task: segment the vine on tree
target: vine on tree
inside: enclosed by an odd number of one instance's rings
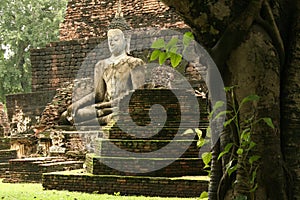
[[[226,165],[226,172],[225,176],[235,177],[233,183],[236,184],[241,181],[243,186],[245,186],[247,195],[240,195],[236,196],[234,200],[247,200],[249,195],[251,200],[255,199],[254,193],[258,187],[258,183],[256,182],[257,172],[259,166],[258,162],[261,156],[253,153],[257,144],[252,140],[251,135],[253,134],[255,125],[263,121],[265,124],[273,129],[275,128],[271,118],[267,117],[256,119],[253,115],[246,119],[242,122],[240,122],[239,115],[241,110],[244,105],[250,102],[256,102],[261,98],[257,95],[250,95],[242,99],[238,106],[232,105],[232,110],[228,110],[218,113],[214,119],[216,119],[224,115],[230,116],[223,124],[224,128],[225,128],[231,125],[234,126],[237,131],[238,141],[232,142],[227,144],[223,150],[218,156],[218,160],[224,156],[228,154],[230,158]],[[217,109],[226,103],[218,100],[215,105],[209,116],[212,117],[212,115]],[[229,87],[224,90],[229,93],[232,99],[232,102],[234,102],[234,87]],[[202,154],[202,158],[206,163],[211,161],[211,156],[206,156],[212,152],[206,152],[208,153]],[[206,191],[201,194],[200,199],[204,200],[208,198]],[[204,139],[199,137],[199,141],[200,146],[206,144],[202,142]],[[238,175],[236,175],[240,173],[244,176],[240,181]],[[208,164],[205,164],[204,168],[207,168]],[[208,134],[211,127],[208,127]],[[240,124],[243,123],[243,126]],[[210,158],[209,160],[206,158]],[[234,176],[233,175],[236,172]]]

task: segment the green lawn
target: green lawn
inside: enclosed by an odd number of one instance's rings
[[[91,194],[75,192],[62,191],[52,190],[43,190],[42,185],[40,184],[16,184],[2,183],[2,181],[0,178],[0,200],[4,199],[5,200],[197,200],[197,198],[170,198],[150,197],[146,197],[140,196],[142,197],[130,196],[122,196],[102,194]]]

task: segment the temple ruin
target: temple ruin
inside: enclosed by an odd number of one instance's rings
[[[7,113],[10,120],[22,112],[22,116],[27,119],[24,131],[8,136],[7,130],[0,139],[0,177],[4,177],[6,182],[41,182],[45,189],[49,189],[105,193],[113,194],[118,191],[122,195],[166,196],[191,197],[198,197],[202,191],[207,190],[208,182],[200,177],[207,175],[202,169],[203,165],[197,145],[197,134],[191,139],[183,134],[186,129],[200,128],[204,134],[208,125],[207,102],[205,95],[182,90],[178,93],[181,99],[187,99],[192,95],[196,99],[201,111],[198,118],[188,114],[185,117],[193,127],[187,126],[180,130],[181,112],[189,112],[198,108],[187,103],[187,107],[181,107],[172,91],[167,88],[149,88],[139,89],[124,96],[120,103],[129,101],[130,114],[135,123],[145,127],[149,122],[149,110],[152,105],[158,104],[163,106],[167,114],[167,120],[164,127],[156,134],[149,138],[143,138],[135,137],[121,129],[117,123],[102,128],[85,126],[79,128],[61,123],[60,115],[72,102],[72,94],[75,86],[85,92],[90,90],[91,80],[85,77],[90,77],[96,62],[109,56],[106,38],[107,27],[114,17],[119,5],[119,0],[108,0],[104,1],[96,0],[69,0],[64,21],[60,28],[60,41],[50,43],[44,48],[31,50],[32,76],[32,92],[23,94],[7,95]],[[142,1],[124,0],[121,5],[123,14],[128,24],[132,27],[130,49],[133,56],[142,59],[145,63],[149,63],[149,56],[152,51],[151,44],[160,37],[166,41],[173,37],[180,37],[190,29],[175,12],[157,0],[146,0]],[[195,65],[183,60],[178,69],[181,74],[187,77],[192,87],[205,90],[206,62],[195,70]],[[169,154],[161,157],[135,157],[125,152],[138,154],[155,152],[171,143],[177,144],[176,148],[170,150]],[[143,173],[134,173],[131,168],[143,169],[144,160],[154,166],[158,163],[166,166],[158,169]],[[177,147],[189,143],[181,156],[176,155]],[[111,144],[122,150],[123,154],[110,147]],[[118,166],[128,169],[127,171],[118,170]],[[180,137],[175,137],[178,132],[182,133]],[[160,117],[155,112],[152,117]],[[114,163],[115,168],[106,163]]]

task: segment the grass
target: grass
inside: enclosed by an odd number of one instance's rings
[[[63,191],[51,190],[43,190],[42,185],[40,184],[15,184],[3,183],[0,178],[0,199],[7,200],[197,200],[197,198],[170,198],[154,197],[132,196],[118,196],[118,194],[114,195],[102,194],[93,194],[74,192]]]

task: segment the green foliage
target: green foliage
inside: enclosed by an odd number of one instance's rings
[[[219,154],[218,159],[219,159],[226,154],[229,153],[229,152],[233,146],[233,143],[228,143],[225,147],[223,151]]]
[[[114,196],[120,196],[120,192],[114,192]]]
[[[204,191],[205,192],[202,192],[199,198],[199,200],[208,200],[208,192]]]
[[[59,24],[63,21],[67,0],[37,0],[33,1],[29,0],[2,0],[0,10],[0,60],[0,101],[4,101],[4,95],[6,94],[20,92],[29,92],[31,88],[31,68],[29,50],[31,48],[36,48],[44,46],[51,41],[57,41],[59,38]]]
[[[233,200],[247,200],[248,199],[247,196],[241,195],[237,197]]]
[[[202,131],[198,128],[192,129],[191,128],[186,130],[183,134],[184,135],[190,134],[194,134],[196,133],[198,137],[197,146],[199,148],[203,147],[205,145],[210,144],[211,136],[210,132],[210,128],[208,126],[205,137],[204,139]],[[204,164],[203,170],[204,169],[208,174],[209,177],[210,175],[210,170],[209,170],[211,166],[210,165],[212,157],[212,153],[210,152],[204,152],[203,154],[202,152],[201,158]]]
[[[179,46],[179,39],[176,37],[174,37],[167,43],[162,39],[161,38],[154,41],[151,47],[152,48],[154,49],[150,56],[150,61],[153,61],[158,59],[160,65],[164,64],[168,58],[169,59],[170,59],[172,67],[174,67],[174,68],[178,66],[182,60],[182,54],[185,52],[187,48],[194,39],[194,35],[190,32],[186,32],[183,36],[183,41],[182,39],[183,46],[184,48],[182,53],[178,52]]]
[[[254,129],[254,125],[261,121],[265,122],[266,125],[274,129],[274,126],[271,118],[262,118],[256,119],[252,116],[242,122],[244,126],[240,126],[241,123],[238,116],[242,107],[247,103],[252,102],[259,101],[260,97],[256,95],[249,95],[240,102],[238,107],[232,104],[232,111],[222,112],[217,115],[216,118],[220,117],[221,115],[230,114],[228,119],[224,122],[224,128],[230,125],[234,126],[238,136],[238,141],[234,143],[228,143],[225,147],[223,151],[219,154],[218,159],[222,158],[225,154],[231,154],[229,162],[226,165],[226,171],[230,177],[234,171],[241,170],[246,173],[246,178],[247,182],[243,185],[247,185],[251,198],[254,199],[253,194],[259,185],[256,182],[256,177],[257,171],[259,164],[257,163],[261,157],[260,155],[251,155],[251,154],[256,146],[256,144],[251,138]],[[233,91],[234,87],[229,88],[225,88],[226,92],[230,92],[232,103],[235,100]],[[240,196],[235,199],[247,199],[247,196]],[[222,104],[218,101],[216,106],[221,106]]]
[[[205,164],[204,169],[209,168],[210,168],[210,165],[209,165],[211,161],[212,157],[212,156],[211,152],[204,152],[201,156],[202,159],[204,164]]]
[[[195,131],[198,137],[197,145],[199,149],[205,145],[210,144],[211,136],[210,132],[210,128],[208,127],[207,129],[205,138],[204,138],[201,130],[197,128],[196,127]],[[201,158],[204,164],[203,170],[204,169],[208,174],[209,177],[210,175],[210,170],[211,166],[210,165],[212,157],[212,152],[204,152],[203,154],[202,152]]]

